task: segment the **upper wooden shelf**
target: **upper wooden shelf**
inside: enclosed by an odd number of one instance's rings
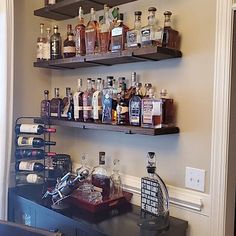
[[[150,61],[156,61],[174,58],[182,57],[182,53],[178,50],[160,47],[151,46],[151,47],[140,48],[136,49],[131,49],[125,50],[120,53],[111,53],[90,55],[82,56],[78,56],[70,58],[59,59],[55,60],[43,61],[34,62],[34,66],[43,68],[60,69],[71,69],[87,67],[100,66],[109,66],[119,64],[139,62]]]
[[[83,8],[85,14],[89,12],[92,7],[96,10],[102,10],[104,6],[104,4],[108,4],[111,8],[112,7],[130,2],[137,1],[135,0],[84,0],[63,0],[61,1],[60,1],[55,4],[51,5],[38,9],[34,11],[34,15],[46,18],[57,20],[64,20],[73,18],[78,15],[78,10],[80,6]]]
[[[65,127],[71,127],[83,129],[99,130],[108,131],[119,132],[129,134],[136,134],[153,136],[160,135],[170,134],[179,133],[179,128],[177,127],[173,127],[153,128],[145,128],[134,126],[130,126],[114,125],[98,123],[91,123],[72,121],[65,120],[59,119],[57,119],[53,118],[55,119],[50,119],[50,122],[47,122],[47,124]],[[36,118],[38,119],[34,119],[35,124],[36,123],[43,123],[45,122],[41,119]]]

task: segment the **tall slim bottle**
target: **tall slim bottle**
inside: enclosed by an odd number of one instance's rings
[[[94,122],[98,122],[97,123],[101,122],[102,118],[102,80],[103,79],[99,78],[97,80],[97,88],[95,92],[93,94],[92,104],[93,106],[93,116]]]
[[[40,35],[37,39],[37,59],[38,61],[43,60],[43,44],[45,43],[44,30],[44,25],[42,22],[40,25]]]
[[[78,79],[77,90],[78,91],[74,94],[73,98],[74,104],[74,119],[77,121],[83,121],[83,98],[82,83],[82,79]]]
[[[62,42],[60,34],[58,31],[58,27],[56,24],[53,28],[53,32],[54,32],[50,39],[50,45],[51,59],[58,59],[62,58]]]
[[[40,114],[41,118],[46,119],[48,119],[50,116],[50,103],[49,96],[49,92],[50,91],[46,90],[44,92],[44,100],[42,100],[41,105],[40,109],[41,108]]]
[[[69,97],[71,92],[71,88],[69,87],[66,88],[65,96],[62,100],[63,104],[63,111],[61,117],[66,118],[67,118],[67,114],[69,107],[69,103],[70,99]]]
[[[84,122],[91,122],[93,121],[92,106],[92,98],[93,94],[92,89],[91,78],[88,78],[87,81],[87,88],[85,92],[83,94],[83,116]]]
[[[46,34],[45,43],[43,45],[43,59],[46,60],[50,60],[51,56],[50,51],[50,45],[51,29],[49,28],[46,29]]]
[[[76,51],[76,55],[84,55],[86,54],[85,37],[85,27],[84,23],[83,10],[81,6],[79,9],[78,21],[78,25],[75,28],[75,35]]]

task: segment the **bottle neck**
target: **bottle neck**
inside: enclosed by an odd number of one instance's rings
[[[96,20],[96,16],[94,11],[91,11],[90,17],[90,21],[91,21],[95,22]]]
[[[152,11],[150,13],[149,11],[148,22],[149,25],[154,25],[155,23],[155,13],[156,12]]]
[[[141,16],[139,15],[135,15],[134,29],[138,30],[139,29],[140,29],[142,25],[141,24]]]
[[[87,91],[90,91],[92,89],[92,85],[91,80],[88,80],[87,83]]]
[[[164,27],[171,27],[171,19],[170,15],[165,15]]]

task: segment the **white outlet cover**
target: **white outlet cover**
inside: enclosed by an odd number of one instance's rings
[[[186,167],[185,180],[185,187],[191,189],[199,191],[204,192],[205,186],[205,173],[206,171],[202,169],[199,169],[190,167]]]

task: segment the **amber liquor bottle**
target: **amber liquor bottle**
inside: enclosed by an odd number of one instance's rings
[[[77,26],[75,28],[75,37],[76,51],[76,55],[84,55],[86,54],[85,39],[85,28],[84,21],[83,10],[81,6],[79,9],[79,13],[78,17],[79,21]]]
[[[58,59],[62,58],[61,48],[62,46],[62,42],[60,34],[58,31],[58,27],[56,24],[53,28],[54,33],[52,35],[50,39],[50,49],[51,59]]]
[[[48,119],[50,116],[50,103],[49,96],[49,92],[50,91],[46,90],[44,92],[44,100],[41,101],[41,109],[40,114],[41,118],[46,119]]]
[[[74,107],[74,119],[77,121],[83,121],[83,98],[82,83],[82,79],[78,79],[77,90],[77,92],[75,93],[73,97]]]
[[[72,31],[72,26],[73,25],[69,24],[67,26],[67,37],[64,41],[63,46],[63,52],[64,58],[68,58],[73,57],[76,55],[76,50],[75,46],[74,35]]]
[[[92,105],[92,99],[93,93],[92,89],[91,78],[88,78],[87,81],[87,88],[85,92],[83,94],[83,118],[84,122],[93,122]]]
[[[55,94],[55,97],[51,100],[50,105],[50,116],[56,118],[61,118],[61,114],[63,110],[63,102],[61,98],[60,97],[59,92],[59,88],[55,88],[54,90]]]
[[[90,19],[85,29],[85,38],[86,50],[86,54],[94,54],[94,53],[98,52],[98,33],[97,35],[98,27],[98,22],[97,22],[94,8],[91,8],[90,15]]]

